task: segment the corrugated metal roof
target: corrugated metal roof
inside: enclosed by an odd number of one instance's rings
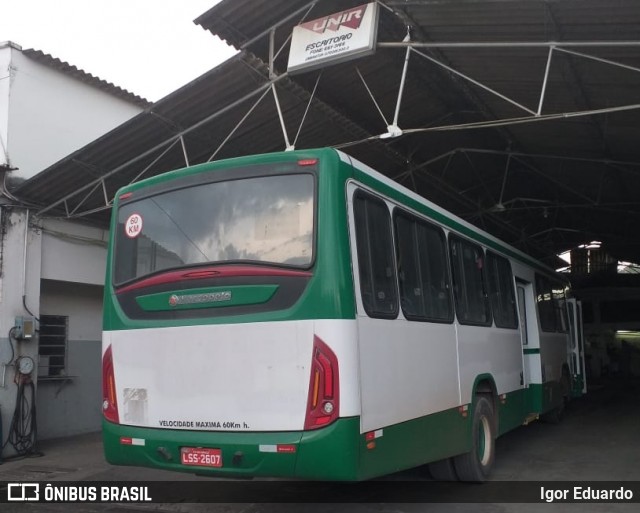
[[[143,108],[149,106],[151,102],[114,84],[93,75],[68,63],[43,52],[39,50],[31,49],[22,50],[22,54],[29,58],[74,78],[115,96],[133,103]]]
[[[402,42],[410,25],[411,41],[446,45],[418,48],[411,53],[398,125],[408,133],[397,139],[376,139],[347,147],[346,151],[421,194],[538,257],[549,256],[589,240],[600,239],[620,258],[640,261],[640,241],[636,227],[640,219],[640,148],[635,139],[640,123],[639,110],[516,124],[452,130],[452,126],[528,116],[537,110],[549,53],[548,42],[630,41],[626,46],[570,47],[554,49],[541,114],[572,113],[640,103],[640,2],[625,0],[606,2],[591,0],[459,0],[388,0],[380,11],[379,42]],[[269,30],[275,27],[276,48],[284,46],[274,63],[276,74],[286,71],[289,32],[304,17],[312,19],[360,4],[363,0],[291,0],[287,1],[225,0],[195,21],[238,48],[246,44],[244,52],[154,105],[135,118],[21,186],[13,193],[48,206],[104,174],[107,197],[146,168],[161,152],[160,144],[183,134],[191,163],[207,160],[249,110],[269,82]],[[325,68],[322,72],[314,71],[278,79],[276,86],[290,138],[294,136],[314,88],[315,94],[296,148],[344,144],[384,133],[394,115],[406,49],[379,47],[373,56]],[[222,148],[215,158],[282,150],[284,142],[272,94],[268,94]],[[78,212],[103,206],[105,193],[100,185],[89,198],[68,197],[65,210]],[[177,144],[146,172],[146,176],[184,165],[181,146]],[[378,112],[360,77],[364,79],[387,120]],[[482,88],[479,83],[509,98],[522,108]],[[94,221],[105,222],[105,212],[93,216]],[[477,43],[510,43],[487,48]],[[628,67],[615,67],[608,60]]]
[[[119,127],[59,162],[35,177],[18,186],[13,192],[26,200],[45,205],[93,183],[97,176],[103,176],[107,193],[111,198],[118,188],[133,180],[175,140],[181,132],[199,123],[203,124],[184,135],[185,146],[191,163],[207,160],[249,109],[255,100],[241,103],[234,108],[224,110],[235,101],[254,92],[259,85],[268,83],[268,70],[261,61],[250,55],[242,53],[157,103]],[[273,97],[263,99],[252,113],[247,122],[221,150],[217,158],[233,157],[242,154],[284,150],[282,131],[274,109]],[[358,139],[370,135],[320,102],[315,102],[310,109],[300,134],[299,143],[300,147],[329,146],[348,140]],[[306,109],[309,93],[290,82],[279,85],[279,100],[288,123],[289,134],[295,134]],[[104,192],[100,185],[89,198],[78,196],[59,206],[58,213],[71,212],[78,206],[80,212],[104,205]],[[184,155],[180,144],[176,144],[143,176],[147,176],[185,166]],[[399,170],[402,162],[385,157],[385,152],[374,150],[375,154]],[[93,219],[106,224],[105,214],[96,214]],[[116,170],[125,164],[123,169],[109,176],[109,171]],[[207,122],[206,117],[219,112],[214,118]]]

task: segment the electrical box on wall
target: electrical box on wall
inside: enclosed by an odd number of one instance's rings
[[[14,336],[17,340],[26,341],[30,340],[34,337],[35,331],[35,318],[28,316],[19,316],[15,318]]]

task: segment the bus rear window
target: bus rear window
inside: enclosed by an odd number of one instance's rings
[[[256,262],[298,267],[309,267],[313,258],[314,199],[314,177],[310,174],[288,174],[256,177],[202,184],[166,192],[127,203],[119,209],[114,262],[114,283],[119,284],[165,269],[209,263],[240,262]]]

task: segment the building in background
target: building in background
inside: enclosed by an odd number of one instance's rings
[[[9,191],[15,186],[32,178],[40,172],[143,111],[150,104],[143,99],[40,51],[26,50],[11,42],[2,42],[0,47],[0,211],[2,236],[0,247],[0,430],[2,434],[2,457],[8,457],[25,450],[31,433],[19,433],[11,423],[16,412],[28,419],[26,431],[30,431],[35,412],[40,439],[96,430],[100,424],[100,346],[106,234],[104,230],[66,220],[35,220],[28,205],[15,199]],[[39,329],[37,333],[30,332],[32,325]],[[88,167],[86,173],[96,172]]]

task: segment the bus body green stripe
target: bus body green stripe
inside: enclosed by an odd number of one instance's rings
[[[522,389],[507,394],[498,398],[498,417],[499,423],[498,432],[498,436],[502,435],[511,430],[521,425],[526,416],[530,413],[528,409],[529,407],[528,400],[527,389]]]
[[[531,412],[536,413],[543,414],[562,404],[563,399],[560,384],[555,382],[547,382],[542,384],[530,384],[528,388],[529,407]]]
[[[384,428],[381,436],[373,439],[374,447],[369,449],[365,435],[360,439],[361,470],[360,479],[368,479],[410,468],[472,450],[470,432],[471,424],[469,415],[463,416],[457,407]]]
[[[584,379],[582,375],[573,376],[571,382],[571,397],[574,398],[580,397],[583,393],[584,383]]]
[[[296,453],[260,453],[259,445],[299,444],[301,432],[263,433],[212,432],[187,430],[157,429],[113,424],[103,420],[103,439],[106,460],[111,464],[141,466],[181,472],[233,477],[266,476],[293,476],[296,457]],[[180,447],[205,447],[221,449],[223,466],[221,469],[187,466],[180,464]],[[144,445],[130,445],[121,443],[121,437],[144,440]],[[240,463],[234,466],[233,458],[236,453],[243,453]]]
[[[344,418],[323,429],[301,432],[215,432],[163,429],[118,425],[103,420],[103,436],[107,461],[112,464],[141,466],[216,476],[240,477],[257,476],[285,476],[312,479],[355,480],[368,479],[415,466],[470,450],[470,417],[462,415],[457,407],[384,428],[380,437],[367,441],[365,434],[360,434],[360,417]],[[220,469],[185,466],[180,463],[180,447],[209,447],[221,449],[224,466]],[[260,445],[292,444],[296,446],[296,453],[259,452]],[[121,444],[121,437],[144,440],[144,445]],[[242,460],[234,464],[233,456],[242,453]]]
[[[107,462],[119,465],[135,465],[205,475],[235,477],[264,476],[283,476],[311,479],[354,480],[370,479],[470,451],[472,446],[470,434],[472,405],[465,412],[457,407],[380,429],[369,439],[360,432],[360,417],[342,418],[326,428],[312,431],[284,432],[217,432],[159,429],[120,425],[103,421],[103,433]],[[511,392],[498,402],[499,431],[498,436],[522,424],[526,414],[532,411],[541,412],[543,402],[547,410],[551,408],[551,404],[543,400],[542,387],[533,385],[528,389]],[[180,462],[180,447],[211,447],[221,449],[224,467],[220,469],[184,466]],[[296,453],[259,452],[260,445],[272,445],[291,444],[296,446]],[[145,439],[145,446],[125,445],[120,443],[121,437]],[[242,453],[242,460],[234,465],[232,456]],[[531,410],[531,405],[538,405],[536,410]]]
[[[358,455],[359,417],[342,418],[327,428],[305,432],[215,432],[184,430],[158,429],[120,425],[103,421],[103,435],[105,455],[108,462],[117,465],[130,465],[215,476],[238,477],[269,476],[295,477],[313,479],[358,480]],[[221,449],[223,468],[216,468],[187,466],[180,463],[180,447],[207,447]],[[275,452],[272,447],[283,444],[296,446],[295,452]],[[121,437],[144,440],[144,445],[121,444]],[[260,446],[272,448],[260,450]]]
[[[524,348],[523,350],[523,354],[527,355],[532,354],[540,354],[540,348]]]

